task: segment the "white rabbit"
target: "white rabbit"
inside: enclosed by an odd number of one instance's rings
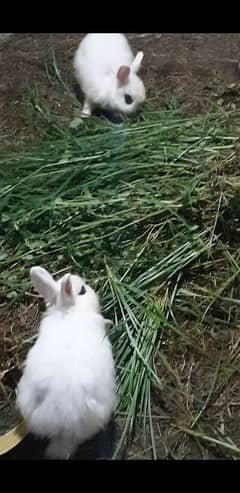
[[[75,76],[84,94],[85,98],[82,115],[88,116],[92,114],[93,107],[99,107],[106,110],[118,111],[125,114],[129,114],[135,112],[139,105],[143,103],[146,99],[144,84],[137,74],[140,69],[143,57],[143,52],[138,52],[135,58],[127,40],[123,34],[119,33],[89,33],[81,41],[74,58],[74,68]]]
[[[111,345],[105,331],[106,321],[101,314],[97,294],[80,277],[68,274],[56,282],[47,271],[40,267],[33,267],[30,271],[31,280],[34,287],[43,297],[47,305],[47,309],[41,321],[39,333],[36,343],[30,350],[27,356],[23,373],[17,389],[17,405],[25,421],[28,430],[37,436],[50,439],[46,455],[53,458],[65,459],[70,457],[76,450],[79,445],[92,437],[106,426],[111,418],[115,402],[115,371]]]

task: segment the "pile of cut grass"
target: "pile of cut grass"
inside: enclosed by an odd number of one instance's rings
[[[189,305],[189,291],[180,290],[182,283],[191,273],[209,260],[216,245],[215,229],[219,212],[218,203],[213,203],[210,184],[220,164],[234,161],[238,139],[231,125],[239,119],[236,113],[219,110],[215,113],[196,117],[184,117],[177,111],[145,112],[137,122],[118,127],[97,119],[91,119],[76,129],[65,129],[52,122],[45,139],[34,147],[29,148],[21,147],[12,153],[2,153],[0,160],[0,212],[1,216],[0,231],[0,299],[2,306],[29,301],[29,268],[33,265],[43,265],[56,276],[68,271],[80,273],[99,292],[104,314],[115,322],[110,334],[116,362],[118,383],[118,404],[116,415],[124,416],[124,425],[113,457],[118,457],[128,440],[133,436],[136,425],[150,429],[152,458],[158,458],[152,416],[152,384],[160,393],[164,385],[155,364],[156,355],[170,337],[184,337],[175,315],[175,304],[181,299],[182,308]],[[7,356],[1,353],[1,372],[7,372],[9,353],[18,351],[15,340],[13,349],[8,346]],[[19,336],[29,341],[29,333]]]

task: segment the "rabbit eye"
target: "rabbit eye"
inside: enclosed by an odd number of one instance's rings
[[[125,94],[124,97],[126,104],[132,104],[133,100],[131,96],[129,94]]]
[[[86,290],[84,286],[82,286],[80,291],[79,294],[80,295],[84,295],[86,292]]]

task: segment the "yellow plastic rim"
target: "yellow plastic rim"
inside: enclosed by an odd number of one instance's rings
[[[13,429],[1,436],[0,437],[0,455],[2,455],[8,452],[15,447],[24,439],[27,434],[27,432],[25,424],[23,420],[21,420]]]

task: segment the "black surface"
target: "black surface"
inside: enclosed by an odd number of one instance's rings
[[[93,115],[101,118],[102,117],[114,124],[121,124],[125,121],[124,120],[120,113],[108,110],[96,109],[95,111],[94,109]]]
[[[112,422],[108,427],[97,435],[90,441],[79,447],[78,451],[70,460],[109,460],[112,456],[114,428]],[[47,441],[39,440],[31,435],[29,435],[16,447],[4,455],[0,456],[0,461],[19,460],[46,460],[45,455],[45,450],[47,445]]]

